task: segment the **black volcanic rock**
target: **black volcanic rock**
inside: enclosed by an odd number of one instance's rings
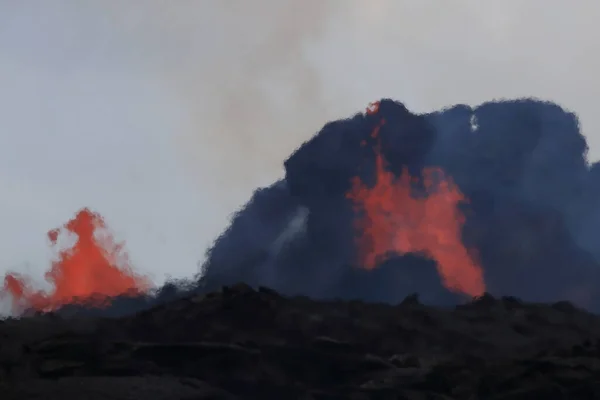
[[[363,303],[359,301],[316,301],[303,297],[285,297],[268,288],[255,289],[240,283],[211,293],[178,299],[128,317],[105,319],[76,316],[39,315],[0,322],[0,399],[63,399],[68,396],[89,399],[443,399],[597,399],[600,394],[600,318],[564,302],[549,305],[524,303],[515,298],[495,298],[488,294],[452,309],[434,308],[421,304],[415,295],[396,305]]]

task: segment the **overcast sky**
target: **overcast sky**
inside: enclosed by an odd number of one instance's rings
[[[578,113],[594,159],[600,159],[600,78],[600,5],[599,1],[519,0],[488,1],[316,0],[72,0],[24,1],[0,0],[0,248],[0,272],[16,270],[40,277],[48,267],[51,254],[45,232],[66,222],[80,207],[89,207],[101,213],[128,249],[136,268],[161,283],[166,275],[187,276],[194,274],[206,247],[225,226],[229,214],[247,200],[255,186],[267,185],[282,175],[282,160],[328,120],[349,115],[380,97],[392,97],[405,102],[413,110],[426,111],[459,102],[474,104],[500,97],[538,96],[555,101]]]

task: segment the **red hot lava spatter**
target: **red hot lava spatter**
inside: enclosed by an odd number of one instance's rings
[[[451,178],[445,176],[442,170],[435,168],[423,169],[421,177],[411,177],[406,169],[399,178],[387,170],[387,162],[381,153],[380,144],[374,146],[376,165],[375,185],[368,186],[357,177],[353,179],[352,188],[346,196],[353,201],[357,214],[357,244],[360,261],[365,268],[372,269],[389,254],[420,253],[436,261],[438,272],[445,287],[451,291],[472,296],[481,296],[485,290],[485,286],[482,269],[473,257],[474,253],[467,250],[461,241],[461,229],[466,219],[457,206],[466,199]],[[420,178],[426,191],[426,196],[414,197],[411,183]],[[366,111],[372,115],[378,112],[377,102]],[[380,126],[373,131],[372,136],[377,139]]]
[[[138,295],[152,288],[150,280],[134,273],[129,263],[127,254],[123,249],[124,243],[116,243],[106,228],[102,217],[86,208],[79,211],[76,216],[61,228],[48,232],[48,237],[52,245],[56,247],[59,234],[63,231],[76,235],[76,242],[71,248],[59,251],[57,260],[53,262],[51,268],[45,275],[46,280],[54,287],[48,292],[34,289],[29,278],[20,274],[10,273],[5,276],[2,292],[11,298],[14,312],[21,312],[28,309],[40,311],[51,311],[67,304],[80,303],[95,307],[103,307],[109,304],[111,297],[123,295]]]

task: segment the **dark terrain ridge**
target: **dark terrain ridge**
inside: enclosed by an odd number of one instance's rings
[[[254,289],[239,283],[214,292],[182,298],[129,316],[118,318],[98,318],[86,313],[68,316],[53,313],[0,321],[0,396],[1,400],[24,399],[216,399],[372,399],[449,400],[488,399],[492,400],[533,399],[600,399],[600,317],[565,302],[550,304],[525,303],[510,297],[496,299],[487,294],[464,304],[451,308],[437,308],[421,304],[415,294],[397,305],[366,303],[359,301],[318,301],[303,297],[287,297],[267,288]]]

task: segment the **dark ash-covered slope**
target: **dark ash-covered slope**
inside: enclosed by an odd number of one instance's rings
[[[420,304],[416,297],[409,297],[397,305],[364,303],[357,301],[316,301],[303,297],[285,297],[269,289],[253,290],[245,285],[236,285],[217,292],[180,299],[122,319],[61,318],[53,314],[0,322],[0,393],[2,400],[61,399],[69,395],[89,399],[291,399],[427,399],[452,400],[475,399],[498,400],[525,399],[596,399],[600,394],[600,318],[564,302],[552,304],[525,304],[514,298],[496,299],[486,296],[453,309],[434,308]]]

